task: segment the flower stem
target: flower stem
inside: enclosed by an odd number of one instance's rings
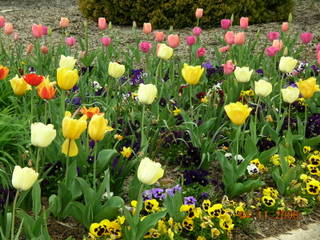
[[[191,117],[193,121],[193,112],[192,97],[192,87],[193,86],[189,85],[189,97],[190,111]]]
[[[37,150],[36,163],[36,172],[39,172],[39,168],[40,154],[41,149],[39,146]]]
[[[281,113],[282,103],[282,99],[281,92],[284,76],[284,74],[283,74],[280,81],[279,88],[279,115],[281,116],[282,115]]]
[[[66,173],[65,177],[66,181],[68,180],[68,176],[69,166],[69,158],[70,144],[71,139],[68,139],[68,147],[66,161]]]
[[[65,99],[66,97],[65,92],[66,91],[62,90],[61,95],[61,108],[62,116],[64,116],[65,112]]]
[[[141,147],[143,150],[145,143],[145,138],[144,129],[144,125],[145,109],[145,103],[143,106],[141,120]]]
[[[98,143],[96,140],[95,145],[94,159],[93,166],[93,189],[96,190],[96,171],[97,155],[98,147]]]
[[[15,217],[16,205],[19,194],[19,190],[16,191],[18,192],[16,192],[13,204],[12,213],[11,229],[11,240],[14,240],[14,233],[15,221]]]

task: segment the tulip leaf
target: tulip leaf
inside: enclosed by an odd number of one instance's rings
[[[38,180],[33,186],[32,191],[32,197],[33,205],[32,209],[34,214],[37,216],[38,216],[41,210],[41,190],[40,185]]]
[[[100,151],[98,155],[97,162],[97,173],[100,173],[106,169],[110,165],[111,159],[116,155],[119,153],[114,149],[105,149],[101,151]]]
[[[160,219],[164,217],[167,213],[166,211],[162,211],[160,212],[154,213],[150,215],[147,216],[143,221],[139,222],[138,226],[137,227],[138,230],[136,238],[138,240],[143,239],[143,237]]]

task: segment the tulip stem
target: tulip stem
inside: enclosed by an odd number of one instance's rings
[[[141,149],[144,149],[145,141],[144,126],[144,122],[145,108],[145,104],[143,104],[142,114],[141,119]]]
[[[31,102],[30,100],[31,106],[31,112],[30,121],[30,125],[33,121],[33,115],[34,109],[33,108],[34,102],[33,104],[34,93],[34,89],[32,89],[31,92]]]
[[[257,118],[258,112],[260,105],[260,97],[258,97],[258,99],[255,113],[255,127],[257,124]]]
[[[70,146],[71,144],[70,143],[71,139],[68,139],[68,147],[66,161],[66,173],[65,178],[68,183],[68,178],[69,164],[69,156]]]
[[[190,111],[191,117],[193,122],[193,112],[192,97],[192,87],[193,86],[189,85],[189,97]]]
[[[291,132],[291,128],[290,119],[290,113],[291,105],[289,102],[288,116],[288,131]]]
[[[95,141],[95,148],[94,155],[93,170],[93,189],[96,190],[96,171],[97,155],[98,147],[98,143],[99,142]]]
[[[66,97],[65,92],[66,91],[62,90],[61,95],[61,106],[62,116],[64,116],[65,112],[65,99]]]
[[[236,156],[238,156],[239,152],[239,141],[241,130],[241,126],[237,126],[236,139]]]
[[[282,95],[281,91],[284,77],[284,74],[283,74],[280,81],[279,88],[279,114],[281,117],[282,113],[281,115],[282,101],[282,96],[280,95]]]
[[[19,194],[19,190],[16,191],[18,192],[16,192],[13,204],[12,213],[11,229],[11,240],[14,240],[14,233],[15,221],[15,217],[16,205]]]
[[[39,172],[39,168],[40,154],[41,149],[39,146],[37,150],[36,163],[36,172]]]

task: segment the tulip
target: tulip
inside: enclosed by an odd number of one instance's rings
[[[111,44],[112,40],[111,38],[107,37],[102,37],[100,40],[100,41],[103,45],[107,47],[108,46]]]
[[[101,30],[103,30],[107,29],[107,23],[105,18],[104,17],[100,17],[99,19],[98,17],[98,28]]]
[[[229,19],[223,19],[219,22],[221,23],[221,28],[225,30],[229,29],[232,25],[232,21]]]
[[[234,32],[230,31],[229,31],[225,34],[224,38],[225,42],[230,45],[234,44],[235,38]]]
[[[26,53],[29,54],[32,52],[34,47],[32,43],[31,43],[27,45],[26,48]]]
[[[66,68],[61,67],[57,69],[57,83],[60,88],[64,90],[69,90],[73,88],[77,83],[79,79],[78,72],[76,69],[70,70],[72,69]]]
[[[234,43],[238,45],[243,45],[245,42],[246,36],[244,32],[238,32],[240,33],[236,33],[234,39]]]
[[[166,44],[159,44],[157,50],[157,56],[162,59],[167,60],[171,58],[173,54],[173,50],[170,46],[169,48]]]
[[[125,72],[125,66],[116,62],[109,62],[108,70],[108,74],[114,78],[120,78]]]
[[[262,97],[267,97],[272,91],[272,85],[271,83],[266,81],[262,79],[258,81],[255,81],[255,88],[254,90],[256,95]]]
[[[44,80],[44,76],[38,75],[34,73],[29,73],[31,74],[27,74],[23,76],[23,79],[29,84],[33,86],[37,86]]]
[[[299,94],[300,94],[299,88],[294,87],[290,86],[285,89],[281,89],[281,91],[284,102],[286,102],[290,104],[297,100],[299,98]]]
[[[27,92],[25,91],[31,90],[31,86],[25,82],[23,78],[19,78],[17,74],[15,77],[10,80],[10,84],[12,88],[15,95],[21,96],[25,94]]]
[[[278,48],[278,50],[281,50],[283,48],[283,44],[282,40],[275,39],[277,40],[273,40],[273,42],[272,46]]]
[[[306,80],[301,80],[298,82],[297,83],[299,90],[303,98],[307,99],[313,97],[314,93],[319,91],[319,85],[316,84],[316,79],[315,77],[311,77]]]
[[[288,31],[289,27],[289,23],[287,22],[283,22],[281,28],[282,31],[284,32]]]
[[[144,41],[145,42],[140,42],[139,45],[140,52],[141,51],[145,53],[148,53],[151,48],[152,48],[152,44],[150,42]]]
[[[202,47],[200,48],[198,48],[196,52],[196,57],[199,58],[205,56],[206,52],[206,49]]]
[[[91,139],[95,141],[100,141],[104,138],[105,134],[110,127],[106,126],[108,125],[108,121],[104,118],[104,114],[103,113],[101,114],[97,114],[93,115],[89,123],[88,128],[88,133]]]
[[[147,158],[143,158],[140,163],[138,168],[137,175],[138,178],[140,182],[141,182],[144,184],[151,185],[158,181],[159,179],[163,177],[164,173],[164,171],[161,167],[161,164],[153,161],[151,159]]]
[[[163,32],[160,32],[158,31],[154,33],[155,37],[155,41],[160,42],[164,41],[165,35]]]
[[[306,44],[310,43],[313,39],[313,34],[310,32],[304,32],[306,33],[301,33],[300,36],[301,41],[305,44]]]
[[[227,115],[232,122],[233,123],[238,126],[239,126],[243,125],[249,115],[252,110],[253,109],[247,106],[249,105],[244,105],[240,102],[235,102],[237,103],[231,103],[225,106],[224,109]]]
[[[247,17],[241,17],[240,20],[240,28],[245,29],[247,29],[249,24],[249,18]]]
[[[63,55],[62,54],[59,62],[59,67],[61,68],[65,68],[70,69],[70,70],[74,68],[76,61],[76,59],[70,56],[67,56],[67,57]]]
[[[66,138],[62,146],[62,153],[63,153],[68,156],[72,157],[78,155],[78,148],[76,144],[75,139],[76,139],[80,138],[81,134],[86,130],[87,126],[87,122],[86,121],[87,117],[88,116],[84,115],[79,119],[73,119],[70,112],[66,110],[65,115],[65,116],[62,122],[62,126],[63,136]]]
[[[41,24],[33,24],[32,27],[32,33],[33,37],[37,38],[41,38],[43,33],[43,28]]]
[[[32,123],[31,126],[31,144],[38,147],[45,147],[49,146],[56,136],[56,130],[55,130],[53,125],[51,124],[46,125],[40,122],[36,122],[38,123]]]
[[[3,28],[5,24],[5,17],[4,16],[0,16],[0,28]]]
[[[200,36],[202,32],[202,29],[199,27],[194,27],[193,30],[193,35],[196,36]]]
[[[186,38],[186,42],[188,46],[191,46],[195,44],[196,43],[196,39],[195,36],[187,36]]]
[[[151,23],[144,23],[143,26],[143,32],[146,34],[148,34],[152,32],[152,27]]]
[[[100,111],[99,107],[90,107],[88,110],[84,105],[83,109],[82,107],[80,111],[82,113],[80,114],[86,115],[90,120],[95,114],[99,114],[100,112]]]
[[[26,167],[22,168],[19,166],[15,166],[14,170],[12,174],[12,184],[14,188],[20,191],[25,191],[30,189],[36,181],[38,179],[38,175],[40,175],[31,168]]]
[[[268,46],[265,50],[266,55],[270,57],[272,57],[276,55],[279,50],[277,47],[271,46],[269,48]]]
[[[199,65],[197,66],[191,66],[185,63],[182,69],[182,75],[185,81],[190,85],[194,85],[198,84],[204,71],[204,68]]]
[[[227,52],[230,48],[230,46],[228,45],[223,47],[222,47],[217,50],[221,53]]]
[[[41,97],[43,99],[49,100],[55,97],[56,91],[56,90],[53,83],[47,83],[42,86],[40,86],[37,88],[37,92],[40,98]]]
[[[197,19],[198,19],[202,18],[203,14],[203,9],[201,8],[197,8],[195,12],[195,15]]]
[[[138,101],[143,104],[148,104],[148,105],[152,104],[157,95],[157,89],[155,85],[151,84],[140,84],[138,90]]]
[[[232,60],[228,60],[224,65],[223,63],[224,74],[229,75],[233,73],[234,71],[235,66],[234,65],[232,62]]]
[[[168,45],[172,48],[177,48],[179,46],[180,42],[180,40],[179,35],[175,34],[170,34],[169,36],[168,34],[167,41]]]
[[[280,38],[280,33],[278,32],[270,32],[267,34],[267,38],[271,41],[275,40]]]
[[[294,69],[298,62],[297,60],[291,57],[282,57],[280,58],[279,69],[280,71],[286,73],[291,73]]]
[[[318,54],[320,51],[320,43],[318,43],[316,47],[316,53]]]
[[[248,82],[250,79],[253,72],[253,70],[250,70],[249,67],[236,67],[235,72],[234,70],[234,74],[235,76],[237,81],[240,82]]]
[[[14,29],[13,28],[13,24],[11,23],[5,23],[4,28],[4,33],[7,35],[11,35],[12,34]]]
[[[65,28],[69,26],[69,19],[64,17],[61,17],[60,23],[60,27],[63,28]]]
[[[47,54],[49,49],[48,48],[47,46],[43,45],[40,47],[40,51],[44,54]]]
[[[1,65],[0,66],[0,80],[3,80],[8,76],[9,72],[9,68],[5,67]]]
[[[43,25],[42,26],[42,35],[46,35],[44,36],[48,35],[48,27]]]
[[[73,37],[69,37],[65,39],[66,46],[67,45],[70,47],[74,46],[76,42],[76,39]]]

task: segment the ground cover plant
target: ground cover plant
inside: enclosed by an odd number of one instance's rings
[[[136,36],[134,43],[126,45],[118,42],[110,23],[104,18],[98,18],[97,29],[101,33],[99,48],[91,49],[87,21],[83,27],[84,38],[75,38],[68,31],[70,23],[68,18],[62,17],[58,26],[63,33],[58,40],[53,38],[50,26],[35,24],[29,27],[34,40],[24,49],[12,24],[1,16],[0,55],[1,113],[0,161],[1,197],[0,233],[2,239],[51,239],[47,225],[50,217],[62,221],[72,218],[88,232],[81,237],[88,239],[232,239],[238,229],[247,229],[257,218],[287,220],[294,220],[317,209],[319,205],[320,182],[319,121],[319,82],[320,46],[312,47],[317,41],[312,32],[293,33],[290,29],[292,18],[264,36],[259,32],[248,38],[249,18],[242,17],[237,22],[233,18],[220,21],[224,34],[212,36],[219,44],[211,49],[203,45],[201,23],[203,9],[197,9],[194,14],[195,26],[189,36],[183,39],[172,29],[167,32],[153,31],[151,23],[144,23],[142,31],[133,24],[131,34]],[[188,55],[179,55],[182,41],[187,48]],[[209,50],[214,57],[205,59]],[[241,30],[236,32],[234,25],[239,25]],[[264,37],[264,45],[257,41]]]

